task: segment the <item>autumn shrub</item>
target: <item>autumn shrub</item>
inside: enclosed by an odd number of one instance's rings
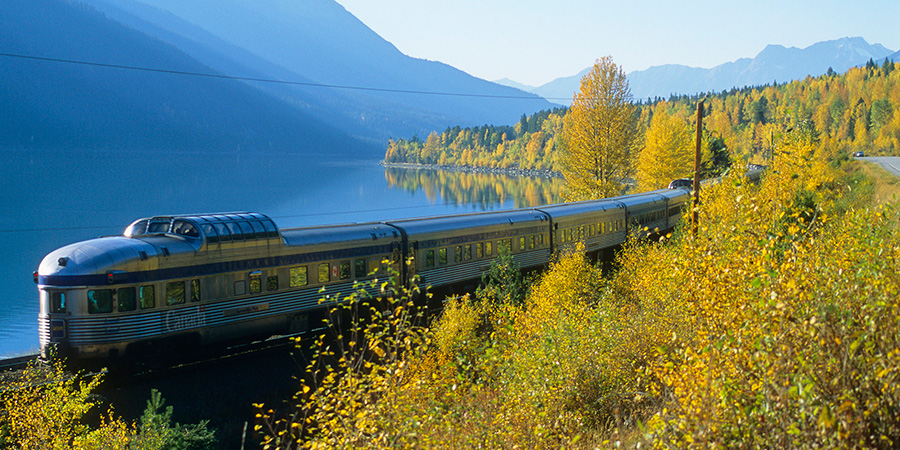
[[[186,426],[171,423],[172,408],[168,407],[164,412],[157,411],[165,403],[158,392],[154,391],[139,424],[128,423],[117,417],[111,408],[99,417],[99,426],[91,427],[86,419],[89,412],[99,404],[99,398],[93,392],[103,380],[102,374],[86,375],[82,373],[71,374],[65,371],[63,361],[59,360],[50,365],[33,363],[0,389],[0,448],[47,449],[135,449],[200,450],[212,448],[216,443],[213,431],[207,429],[206,421]]]
[[[514,296],[501,266],[478,295],[447,300],[441,317],[427,329],[391,321],[404,316],[407,295],[401,293],[395,312],[380,326],[365,329],[365,344],[333,353],[339,363],[319,373],[317,384],[304,385],[295,400],[304,412],[269,429],[269,446],[341,447],[396,448],[577,448],[647,446],[658,448],[808,448],[861,447],[892,448],[900,446],[900,281],[896,271],[900,250],[896,227],[900,215],[890,205],[877,208],[865,205],[873,191],[864,177],[843,174],[850,161],[833,165],[812,127],[805,124],[779,135],[774,160],[759,184],[749,183],[737,170],[702,191],[697,231],[683,225],[659,241],[629,241],[617,256],[616,270],[607,279],[579,253],[560,255],[529,288]]]
[[[403,403],[413,390],[411,379],[420,371],[419,365],[428,363],[416,357],[430,347],[429,337],[421,324],[422,311],[414,304],[414,297],[420,294],[417,287],[407,288],[398,283],[396,274],[388,274],[387,281],[374,279],[370,285],[381,290],[378,296],[370,295],[363,285],[347,296],[337,295],[341,300],[331,313],[336,314],[349,312],[349,320],[330,322],[330,329],[337,333],[333,340],[324,333],[316,338],[313,346],[314,356],[307,368],[309,377],[301,381],[300,389],[292,399],[286,412],[276,413],[275,409],[259,404],[257,431],[263,434],[263,448],[379,448],[401,446],[418,440],[417,431],[421,424],[418,415],[405,411],[413,405]]]
[[[72,447],[77,439],[87,435],[91,429],[81,420],[96,403],[90,394],[101,381],[101,377],[85,378],[68,374],[64,370],[62,364],[45,367],[38,364],[31,364],[14,380],[4,386],[0,398],[0,421],[2,425],[1,443],[9,447],[61,449]]]
[[[891,269],[900,251],[891,211],[836,206],[841,196],[839,172],[815,155],[815,134],[801,129],[782,140],[781,154],[759,187],[749,186],[733,177],[705,192],[697,236],[682,235],[663,248],[644,246],[625,253],[613,290],[641,307],[667,305],[674,334],[668,344],[660,347],[650,372],[659,409],[645,424],[643,438],[659,447],[730,447],[753,448],[800,447],[892,447],[897,445],[897,401],[894,375],[897,352],[897,277]]]

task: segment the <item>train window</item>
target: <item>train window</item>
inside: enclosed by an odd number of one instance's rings
[[[318,283],[324,283],[330,281],[330,263],[321,263],[318,267]]]
[[[227,222],[226,225],[231,235],[231,240],[235,241],[239,241],[244,239],[243,233],[237,223]]]
[[[124,234],[129,237],[142,235],[146,233],[149,221],[143,220],[134,223],[127,228]]]
[[[579,235],[578,239],[582,241],[585,237],[585,228],[583,225],[579,227],[578,231]]]
[[[464,254],[465,260],[471,260],[472,258],[472,248],[471,244],[464,246]]]
[[[442,248],[438,250],[438,256],[439,264],[442,265],[446,265],[447,263],[447,248]]]
[[[356,259],[354,264],[355,266],[355,278],[362,278],[368,275],[367,270],[366,259],[360,258],[361,259]]]
[[[539,236],[538,234],[538,244],[539,246],[543,246],[544,244],[544,235],[540,234]]]
[[[201,300],[200,285],[200,279],[193,279],[190,281],[191,289],[191,302],[197,302]]]
[[[477,243],[476,246],[476,258],[482,258],[484,255],[484,244],[482,243]]]
[[[172,228],[172,233],[177,235],[181,235],[189,237],[198,237],[200,236],[199,232],[195,226],[191,223],[183,220],[174,220]]]
[[[120,312],[134,311],[137,307],[137,301],[135,287],[119,288],[116,293],[117,299],[117,310]]]
[[[278,289],[278,277],[276,276],[270,276],[268,277],[267,278],[267,291],[274,291]]]
[[[261,293],[261,271],[254,271],[249,274],[250,279],[249,282],[249,293]]]
[[[261,239],[266,238],[267,234],[265,229],[261,223],[257,221],[251,221],[250,224],[254,232],[257,239]]]
[[[222,242],[229,242],[232,240],[231,233],[227,226],[223,223],[215,223],[214,225],[218,235],[218,240]]]
[[[454,256],[454,260],[455,262],[459,262],[463,260],[463,253],[462,246],[456,246]]]
[[[237,295],[242,295],[246,294],[246,282],[243,280],[238,280],[240,281],[235,281],[234,286],[234,294]]]
[[[434,267],[435,263],[435,259],[434,250],[428,250],[426,251],[425,260],[425,266],[428,267]]]
[[[529,236],[529,249],[533,249],[535,248],[536,238],[534,235],[530,235],[532,236]]]
[[[148,233],[163,233],[168,232],[169,228],[170,222],[166,221],[154,221],[149,224],[148,229]]]
[[[112,297],[112,290],[108,289],[101,289],[97,290],[88,290],[88,310],[90,314],[107,313],[111,313],[113,308]]]
[[[166,302],[169,306],[173,305],[182,304],[185,302],[185,285],[183,281],[174,282],[166,283]]]
[[[340,261],[339,266],[339,276],[341,280],[343,280],[351,278],[351,263],[348,259],[344,261]]]
[[[519,250],[524,250],[527,248],[526,245],[526,237],[523,236],[519,238]]]
[[[209,223],[201,224],[201,229],[206,238],[207,243],[217,243],[219,240],[219,238],[214,225]]]
[[[52,292],[50,295],[50,309],[51,313],[62,313],[66,312],[66,294],[63,292]]]
[[[491,257],[492,255],[492,242],[486,242],[485,245],[485,250],[486,256]]]
[[[238,222],[238,226],[239,226],[243,234],[243,238],[246,240],[254,239],[255,234],[252,228],[248,222],[242,222]]]
[[[272,221],[268,220],[263,220],[262,223],[266,231],[266,233],[269,238],[273,238],[278,236],[278,234],[277,229]]]
[[[141,309],[147,309],[155,307],[155,290],[153,285],[148,285],[139,287],[139,293],[140,303]]]
[[[304,286],[308,284],[308,278],[307,267],[303,266],[299,267],[294,267],[289,269],[289,283],[290,287],[297,287]]]

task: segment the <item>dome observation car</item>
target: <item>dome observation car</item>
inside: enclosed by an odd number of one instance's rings
[[[132,238],[153,235],[170,235],[181,236],[192,239],[204,239],[208,243],[255,240],[259,239],[276,238],[280,235],[278,229],[272,220],[263,214],[244,212],[235,213],[192,215],[158,216],[136,220],[125,229],[124,236]]]
[[[691,189],[693,186],[693,180],[689,179],[682,178],[674,180],[668,185],[668,189],[673,189],[684,188]]]

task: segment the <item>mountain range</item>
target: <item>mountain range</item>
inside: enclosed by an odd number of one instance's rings
[[[443,63],[409,57],[371,30],[333,0],[190,0],[33,0],[0,2],[0,148],[93,148],[245,152],[262,151],[334,153],[372,157],[382,156],[387,138],[421,136],[449,127],[515,123],[521,116],[569,102],[586,71],[533,89],[506,79],[496,83],[478,79]],[[829,67],[839,72],[872,60],[900,59],[900,54],[858,38],[845,38],[800,49],[770,45],[753,58],[746,58],[707,69],[675,65],[658,66],[627,74],[635,99],[712,91],[791,80],[824,73]]]
[[[513,123],[525,114],[553,107],[539,96],[476,78],[443,63],[407,57],[332,0],[267,0],[252,2],[237,0],[30,0],[26,2],[0,2],[0,36],[2,85],[0,89],[0,146],[15,147],[166,148],[235,150],[330,151],[381,156],[387,137],[407,137],[450,126]]]
[[[870,44],[860,37],[849,37],[835,40],[820,42],[802,49],[777,45],[769,45],[753,58],[743,58],[707,69],[671,64],[651,67],[645,70],[629,72],[627,76],[633,97],[637,100],[658,98],[668,98],[672,95],[690,95],[707,92],[715,92],[737,88],[797,80],[805,77],[825,74],[829,68],[839,73],[856,66],[864,65],[871,59],[880,65],[886,57],[892,60],[900,60],[900,53],[888,49],[879,44]],[[581,79],[590,71],[590,67],[573,76],[559,78],[539,87],[529,87],[507,80],[498,81],[542,96],[555,102],[569,104],[574,94],[579,88]]]

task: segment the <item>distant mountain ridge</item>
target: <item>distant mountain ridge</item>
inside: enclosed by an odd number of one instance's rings
[[[835,40],[820,42],[803,49],[778,45],[769,45],[753,58],[743,58],[707,69],[672,64],[651,67],[645,70],[632,72],[627,75],[633,96],[637,100],[660,97],[668,98],[673,94],[692,94],[790,81],[823,74],[830,68],[841,74],[851,67],[863,65],[871,58],[880,64],[886,56],[895,60],[900,59],[900,52],[895,53],[879,44],[870,44],[860,37],[848,37]],[[579,74],[554,80],[531,91],[548,99],[570,99],[580,86],[580,80],[591,68],[587,68]]]
[[[256,71],[286,80],[310,81],[319,84],[363,88],[359,89],[271,86],[260,86],[291,103],[324,113],[329,120],[353,133],[383,142],[390,136],[424,135],[433,130],[460,124],[513,123],[523,114],[549,108],[550,104],[538,96],[476,78],[443,63],[413,58],[403,54],[393,45],[379,36],[333,0],[306,0],[299,2],[272,0],[253,2],[237,0],[83,0],[101,8],[126,10],[141,20],[153,22],[153,28],[139,25],[142,31],[183,48],[188,41],[194,47],[193,56],[223,72],[234,68],[217,62],[233,58],[235,52],[254,57],[253,62],[244,58],[241,62]],[[164,22],[157,18],[163,15],[172,16]]]
[[[481,80],[442,63],[410,58],[373,32],[333,0],[264,0],[253,2],[238,0],[36,0],[0,3],[0,17],[12,18],[0,30],[0,45],[6,52],[33,56],[187,72],[282,81],[287,83],[254,82],[145,72],[0,58],[5,79],[0,88],[0,146],[103,147],[278,149],[293,151],[330,148],[337,152],[381,156],[388,137],[422,135],[456,125],[505,124],[516,122],[523,114],[550,108],[551,104],[536,95]]]
[[[0,57],[3,81],[0,85],[0,147],[234,151],[255,150],[280,150],[321,151],[336,148],[352,153],[365,150],[369,146],[338,131],[311,115],[280,102],[239,81],[188,76],[20,58]],[[170,45],[164,45],[144,34],[123,26],[84,4],[58,0],[30,0],[26,2],[0,2],[0,17],[15,18],[4,22],[0,36],[0,46],[6,53],[136,67],[152,67],[196,73],[221,74]]]

